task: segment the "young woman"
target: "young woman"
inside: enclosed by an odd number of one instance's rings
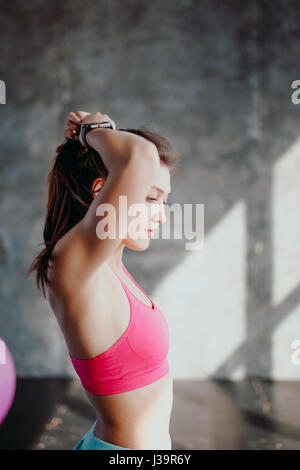
[[[32,263],[27,275],[36,270],[37,287],[42,287],[43,294],[56,317],[65,339],[70,358],[96,414],[96,420],[91,428],[74,448],[82,450],[97,449],[171,449],[169,423],[173,399],[173,385],[167,357],[169,346],[168,326],[161,310],[135,281],[122,262],[124,247],[141,252],[148,248],[151,236],[165,219],[164,205],[171,190],[170,177],[178,157],[176,150],[165,138],[145,128],[115,130],[115,124],[108,116],[100,113],[91,114],[78,111],[69,113],[65,132],[66,142],[58,147],[53,167],[48,177],[48,196],[44,235],[45,247]],[[85,138],[82,134],[84,124],[111,122],[114,129],[99,128],[87,131]],[[130,213],[130,207],[136,203],[141,204],[145,211]],[[132,225],[138,216],[139,221],[137,237]],[[126,197],[125,210],[118,196]],[[111,237],[104,237],[107,227]],[[113,217],[107,218],[107,210]]]

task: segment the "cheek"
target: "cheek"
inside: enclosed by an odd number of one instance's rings
[[[147,209],[140,214],[139,213],[138,220],[142,228],[147,228],[149,225],[149,221],[151,217],[151,208],[146,207],[146,208]]]
[[[147,207],[147,215],[148,221],[151,217],[152,218],[154,211],[153,207],[154,206],[150,205],[148,206]]]
[[[146,209],[143,213],[139,215],[139,219],[141,223],[142,226],[148,228],[149,224],[149,222],[153,216],[154,210],[153,212],[153,207],[151,212],[151,205],[145,205]]]
[[[134,219],[134,222],[132,226],[131,225],[132,229],[127,231],[127,238],[132,240],[132,242],[137,241],[141,238],[148,240],[149,238],[148,234],[144,230],[149,228],[149,222],[151,219],[151,209],[152,208],[147,205],[145,207],[146,210],[141,211]],[[136,229],[139,233],[136,239],[136,234],[131,230],[135,231]]]
[[[147,206],[148,220],[152,219],[155,215],[156,218],[160,211],[160,204],[156,203],[152,203],[154,204],[150,204]]]

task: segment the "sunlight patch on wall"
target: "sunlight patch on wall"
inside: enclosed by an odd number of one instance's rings
[[[272,242],[273,264],[272,304],[278,304],[296,287],[300,280],[300,184],[299,180],[300,174],[300,138],[279,159],[274,166],[272,178]]]
[[[168,357],[175,379],[199,379],[206,378],[213,374],[215,370],[245,339],[246,266],[246,237],[245,226],[246,209],[244,202],[238,202],[220,221],[209,234],[205,236],[203,249],[198,252],[190,252],[183,260],[161,283],[154,293],[153,297],[167,319],[170,332],[170,348]],[[236,379],[244,377],[244,367],[239,366],[237,370],[233,370],[231,378]]]
[[[300,170],[300,138],[278,159],[274,166],[272,178],[272,242],[273,264],[272,304],[276,306],[282,302],[299,286],[300,278],[300,215],[300,186],[299,182]],[[286,380],[300,377],[300,364],[294,364],[291,359],[293,351],[291,344],[296,339],[300,339],[300,328],[299,324],[300,312],[300,304],[293,311],[287,314],[274,331],[272,335],[272,378]]]

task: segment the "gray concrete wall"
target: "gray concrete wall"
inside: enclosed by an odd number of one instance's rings
[[[291,83],[299,78],[299,3],[289,0],[270,2],[159,0],[56,1],[1,2],[0,79],[6,83],[6,104],[0,105],[1,170],[0,287],[0,334],[6,341],[13,355],[19,376],[73,376],[62,335],[44,300],[35,287],[34,278],[24,279],[27,268],[40,247],[43,229],[45,182],[56,147],[61,142],[67,112],[79,109],[108,113],[120,127],[147,125],[170,139],[177,148],[181,158],[178,174],[173,178],[170,202],[205,204],[205,239],[203,249],[197,252],[185,251],[184,240],[153,240],[146,252],[125,252],[125,264],[165,313],[169,324],[171,344],[169,358],[174,377],[178,379],[263,377],[279,379],[299,379],[300,364],[292,362],[292,342],[300,338],[299,281],[300,277],[299,242],[300,106],[291,102]]]

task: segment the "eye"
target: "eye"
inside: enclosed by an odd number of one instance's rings
[[[157,199],[153,198],[148,198],[146,199],[150,200],[159,201]],[[164,205],[168,205],[168,203],[167,202],[163,202]]]

